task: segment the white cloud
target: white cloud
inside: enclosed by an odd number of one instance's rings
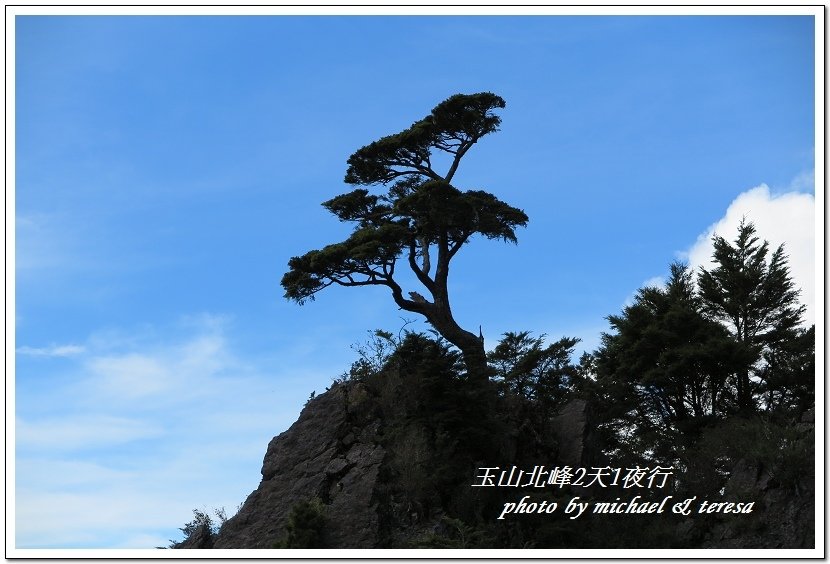
[[[160,426],[147,421],[101,414],[63,416],[65,417],[32,420],[17,418],[15,425],[15,437],[18,448],[29,450],[58,451],[109,447],[145,438],[156,437],[163,433]]]
[[[103,395],[124,400],[134,400],[163,393],[172,387],[174,374],[170,367],[164,363],[163,359],[155,358],[145,354],[131,353],[126,355],[92,358],[87,365],[91,376],[87,383],[93,390],[95,396]]]
[[[16,349],[17,353],[29,356],[40,357],[65,357],[79,355],[85,352],[85,347],[77,345],[53,345],[46,347],[36,347],[24,346]]]
[[[177,529],[192,518],[191,510],[225,507],[230,514],[258,484],[262,458],[269,440],[293,422],[311,388],[330,381],[330,376],[292,370],[289,364],[273,363],[274,369],[259,369],[253,361],[242,362],[225,337],[230,323],[220,317],[205,315],[187,318],[182,323],[168,330],[144,326],[131,333],[112,329],[85,340],[82,354],[67,357],[67,363],[38,369],[37,378],[18,373],[15,443],[15,543],[18,548],[50,547],[150,547],[167,544],[167,539],[181,537]]]
[[[644,281],[637,290],[631,293],[625,300],[622,305],[622,309],[628,307],[634,304],[635,299],[640,289],[649,287],[656,288],[661,288],[666,284],[666,279],[662,276],[654,276]]]
[[[236,380],[246,374],[247,368],[228,351],[221,324],[214,318],[205,318],[203,324],[195,327],[192,321],[187,321],[187,328],[198,333],[178,342],[162,344],[132,343],[120,336],[115,338],[115,351],[112,343],[103,342],[100,336],[96,338],[96,346],[109,352],[101,355],[90,354],[84,363],[84,375],[77,385],[89,402],[94,404],[105,402],[115,405],[131,404],[134,408],[139,407],[131,402],[140,401],[146,406],[159,406],[188,401],[192,402],[205,395],[211,396],[226,376]],[[125,345],[131,349],[124,352]]]
[[[643,288],[661,288],[665,285],[665,281],[664,277],[660,276],[656,276],[650,278],[644,282],[641,286]]]
[[[814,192],[815,186],[815,176],[814,171],[807,171],[809,172],[804,172],[795,177],[784,192],[799,192],[803,193],[810,192]]]
[[[76,250],[76,236],[61,218],[54,214],[39,214],[19,215],[15,217],[15,243],[14,264],[17,272],[39,271],[45,269],[61,269],[76,266],[81,262]]]
[[[27,488],[19,488],[16,500],[16,534],[18,547],[35,546],[49,548],[80,548],[93,546],[109,538],[127,539],[117,541],[118,547],[124,547],[130,538],[145,537],[149,544],[142,547],[131,543],[131,548],[149,548],[167,544],[163,539],[139,531],[156,529],[158,512],[186,517],[190,511],[181,501],[159,496],[148,495],[146,484],[124,481],[113,483],[109,481],[92,488],[75,491],[55,489],[38,490]]]
[[[812,173],[799,175],[790,185],[788,192],[773,194],[765,183],[739,195],[729,206],[724,216],[703,232],[689,250],[681,255],[695,270],[702,266],[708,269],[713,267],[712,256],[713,251],[712,238],[715,234],[731,241],[736,238],[738,226],[743,218],[754,224],[760,239],[769,241],[771,251],[783,243],[785,252],[789,257],[789,264],[792,278],[801,291],[800,301],[808,308],[804,318],[808,325],[815,322],[815,200],[812,194],[794,190],[810,189],[813,182]]]

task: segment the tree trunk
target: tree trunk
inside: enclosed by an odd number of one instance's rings
[[[436,309],[435,313],[427,317],[430,324],[448,341],[460,349],[470,379],[485,380],[489,379],[489,370],[483,342],[477,335],[463,329],[457,324],[448,308]]]
[[[402,309],[423,315],[441,336],[460,349],[469,377],[476,380],[489,381],[489,370],[483,340],[478,336],[461,328],[454,319],[450,307],[447,289],[447,282],[449,262],[449,252],[447,248],[446,235],[439,242],[438,263],[436,267],[435,281],[425,284],[432,294],[434,302],[430,302],[415,291],[409,293],[412,299],[408,300],[403,297],[403,292],[400,286],[390,278],[384,282],[391,288],[394,300]],[[410,253],[410,262],[414,263],[414,253]],[[417,264],[412,268],[418,274]],[[422,272],[420,278],[427,276]]]
[[[750,389],[750,376],[748,370],[741,370],[738,375],[738,395],[739,411],[746,413],[750,413],[756,411]]]

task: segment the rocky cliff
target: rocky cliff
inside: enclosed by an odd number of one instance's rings
[[[396,497],[388,482],[390,458],[381,438],[383,422],[366,404],[371,401],[368,387],[358,383],[338,385],[309,401],[298,419],[288,430],[271,440],[264,458],[261,484],[248,497],[236,515],[227,521],[213,540],[212,548],[274,548],[285,536],[291,510],[311,500],[321,500],[325,519],[320,546],[344,548],[373,548],[389,544],[393,537],[398,542],[442,529],[443,512],[439,509],[424,517]],[[576,400],[567,406],[554,423],[555,432],[562,440],[568,462],[578,465],[582,461],[588,429],[585,401]],[[204,540],[195,539],[196,545],[204,546]]]
[[[361,386],[339,385],[309,401],[299,418],[288,430],[271,440],[264,459],[261,484],[246,500],[238,513],[224,524],[214,543],[214,548],[273,548],[284,536],[289,513],[292,508],[314,499],[319,499],[325,508],[326,525],[322,540],[323,546],[358,548],[371,548],[377,545],[379,537],[378,495],[380,469],[385,457],[385,450],[378,440],[379,420],[368,420],[355,414],[354,407],[358,404],[348,396],[364,393]]]
[[[568,520],[527,516],[501,521],[494,519],[506,498],[499,498],[502,488],[470,488],[481,451],[467,445],[477,437],[463,427],[452,427],[446,421],[439,428],[417,417],[424,395],[410,397],[385,379],[382,388],[358,381],[342,382],[309,401],[293,426],[270,441],[264,459],[260,486],[248,496],[238,513],[226,521],[218,533],[199,529],[175,548],[243,548],[322,547],[326,548],[481,547],[588,548],[628,546],[647,548],[811,548],[814,543],[814,493],[812,475],[789,475],[779,469],[743,459],[733,468],[725,491],[756,503],[757,509],[751,517],[694,516],[686,518],[671,515],[582,520],[578,527]],[[571,399],[538,429],[531,441],[528,420],[518,417],[490,437],[503,455],[501,463],[515,461],[529,468],[534,462],[575,467],[605,464],[595,445],[590,405],[582,399]],[[814,427],[811,413],[798,424],[798,441],[811,441]],[[563,501],[575,493],[562,490]]]

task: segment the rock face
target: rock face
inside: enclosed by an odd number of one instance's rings
[[[247,499],[236,516],[226,522],[214,542],[214,548],[272,548],[284,536],[289,513],[298,504],[318,497],[323,502],[327,527],[324,532],[324,545],[345,548],[370,548],[376,545],[378,538],[378,520],[376,494],[379,470],[386,453],[377,441],[377,433],[380,423],[357,415],[352,408],[357,403],[349,397],[361,394],[360,386],[339,385],[309,401],[298,419],[288,430],[271,440],[264,459],[261,484]]]
[[[552,420],[552,429],[559,444],[558,464],[574,467],[590,467],[597,457],[590,447],[593,442],[591,438],[592,427],[590,423],[591,418],[588,403],[581,399],[574,399],[565,405]]]
[[[383,534],[380,515],[394,514],[394,508],[381,506],[390,499],[382,495],[381,471],[387,454],[379,439],[382,423],[375,410],[366,408],[373,401],[362,384],[339,384],[309,401],[297,420],[289,429],[270,441],[263,462],[261,484],[248,497],[237,514],[227,521],[213,540],[213,548],[273,548],[286,534],[286,526],[293,507],[316,498],[322,501],[326,525],[323,535],[324,546],[342,548],[374,548],[381,543]],[[553,431],[561,438],[568,464],[584,464],[585,441],[589,431],[587,407],[584,401],[577,400],[568,405],[552,423]],[[178,547],[210,548],[206,540],[190,539]]]
[[[537,541],[532,529],[527,536],[509,520],[482,524],[477,531],[455,517],[468,505],[476,512],[490,502],[483,491],[468,492],[470,481],[435,483],[443,471],[429,475],[418,464],[425,459],[431,468],[447,462],[433,446],[385,420],[378,393],[360,381],[336,385],[307,404],[297,421],[286,431],[270,441],[263,463],[261,484],[248,497],[237,514],[225,522],[218,534],[206,529],[197,531],[175,548],[274,548],[289,545],[300,515],[311,506],[323,520],[322,530],[314,529],[322,547],[337,548],[463,547],[472,538],[484,543],[488,536],[502,535],[494,546],[526,546],[525,541]],[[670,535],[673,545],[688,548],[809,548],[814,546],[815,489],[813,476],[794,476],[774,466],[767,467],[743,460],[733,468],[726,489],[728,499],[755,502],[756,510],[751,516],[700,516],[680,522]],[[554,439],[546,464],[576,467],[606,466],[596,445],[591,407],[585,400],[575,399],[564,405],[546,428]],[[814,414],[808,413],[797,425],[799,440],[812,447],[814,440]],[[569,541],[552,528],[538,547],[557,547]],[[509,437],[504,438],[505,451],[520,457],[524,452]],[[600,535],[607,530],[600,527],[591,534]],[[587,547],[600,538],[588,537]],[[391,407],[398,409],[397,396]],[[793,467],[805,468],[803,461]]]
[[[734,471],[726,490],[740,483],[740,491],[756,492],[754,496],[746,497],[755,501],[754,518],[748,518],[744,521],[736,519],[723,523],[717,523],[707,535],[702,547],[707,548],[753,549],[758,548],[815,548],[815,504],[814,489],[804,481],[804,487],[798,492],[777,485],[767,471],[748,465],[742,461]]]
[[[734,520],[718,523],[709,531],[703,544],[703,548],[815,548],[815,476],[813,471],[796,476],[787,476],[787,469],[769,467],[740,460],[733,470],[726,487],[727,493],[755,501],[754,519]],[[809,410],[796,426],[802,440],[814,443],[814,411]],[[798,465],[810,469],[812,465]]]

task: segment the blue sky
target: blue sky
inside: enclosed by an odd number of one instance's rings
[[[349,232],[319,204],[351,188],[342,182],[349,154],[367,143],[405,128],[451,94],[493,91],[507,100],[501,132],[485,137],[468,154],[454,180],[458,188],[487,190],[531,216],[516,246],[477,239],[456,257],[450,284],[459,324],[473,330],[481,325],[491,347],[505,330],[582,338],[581,350],[594,350],[607,322],[641,285],[659,280],[677,257],[704,265],[711,232],[731,237],[736,222],[746,215],[772,243],[785,242],[814,320],[815,37],[813,17],[507,17],[18,17],[15,23],[15,456],[16,547],[153,547],[175,537],[193,508],[234,510],[256,486],[267,441],[293,423],[311,391],[321,392],[356,359],[352,346],[378,327],[396,332],[404,322],[386,292],[375,288],[331,288],[305,307],[284,301],[279,283],[290,257],[341,239]]]

